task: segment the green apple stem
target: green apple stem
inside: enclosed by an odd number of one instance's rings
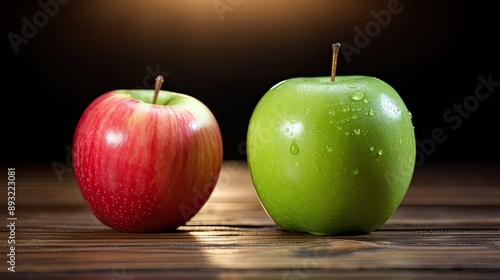
[[[332,45],[333,51],[332,64],[331,77],[331,81],[334,82],[335,80],[336,73],[337,61],[339,50],[339,49],[341,45],[340,43],[335,43]]]
[[[155,86],[153,102],[151,103],[155,104],[157,104],[156,103],[159,93],[160,90],[164,81],[164,80],[163,76],[159,75],[158,75],[156,79]]]

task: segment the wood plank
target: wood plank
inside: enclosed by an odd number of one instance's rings
[[[19,233],[19,240],[25,240],[18,249],[18,255],[22,257],[18,267],[32,271],[55,271],[109,269],[116,269],[121,265],[133,269],[258,269],[275,269],[284,270],[307,262],[316,269],[391,269],[395,270],[404,269],[474,269],[497,270],[500,263],[500,230],[480,231],[476,230],[462,231],[453,230],[405,231],[376,231],[369,234],[358,236],[317,237],[306,234],[284,232],[272,227],[247,228],[195,227],[186,226],[173,233],[147,234],[129,234],[119,233],[105,229],[95,232],[75,232],[51,233],[40,239],[41,232]]]
[[[171,276],[177,279],[193,278],[262,279],[355,279],[359,277],[377,279],[500,279],[500,178],[497,165],[452,165],[424,166],[417,168],[409,190],[402,204],[386,224],[376,231],[363,235],[319,237],[304,233],[287,232],[277,228],[261,207],[253,188],[246,164],[242,162],[225,162],[218,185],[206,205],[184,226],[170,232],[150,234],[137,234],[117,232],[101,224],[92,214],[84,203],[72,174],[65,174],[64,178],[57,177],[50,166],[16,166],[16,217],[16,267],[18,271],[14,274],[0,271],[0,279],[91,279],[156,279]],[[0,231],[2,239],[6,240],[8,229],[4,226]],[[7,252],[8,247],[5,241],[0,246],[1,251]],[[0,192],[0,201],[6,201],[6,192]],[[6,265],[6,256],[4,252],[0,261]],[[4,210],[0,216],[5,222],[7,217]],[[7,178],[1,178],[5,187]]]

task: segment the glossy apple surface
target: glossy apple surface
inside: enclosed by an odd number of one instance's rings
[[[333,83],[329,77],[292,78],[277,84],[264,95],[256,106],[250,120],[247,138],[247,158],[254,187],[263,207],[277,225],[286,230],[308,232],[317,235],[327,235],[351,232],[366,233],[375,230],[385,223],[400,204],[407,191],[413,174],[416,155],[415,136],[410,113],[402,99],[392,86],[377,78],[364,76],[338,76]]]
[[[108,92],[98,97],[86,108],[77,125],[73,141],[73,158],[74,172],[83,198],[97,218],[104,224],[117,230],[129,232],[150,232],[171,230],[183,225],[199,211],[209,197],[217,181],[222,162],[222,138],[217,121],[209,109],[200,101],[187,95],[160,90],[156,104],[152,104],[154,90],[117,90]]]

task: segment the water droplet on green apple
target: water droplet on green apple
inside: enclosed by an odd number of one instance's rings
[[[355,135],[360,135],[361,133],[361,129],[357,128],[359,129],[355,129],[353,130]]]
[[[372,146],[368,149],[372,152],[376,149],[374,148],[376,147]]]
[[[352,174],[355,175],[357,175],[359,173],[359,169],[357,168],[356,168],[352,170]]]
[[[356,93],[355,91],[351,97],[352,99],[356,101],[360,101],[364,99],[365,99],[365,93],[361,91],[356,91]]]
[[[290,148],[290,153],[293,155],[297,155],[299,152],[299,148],[295,141],[296,140],[293,140],[291,145]]]
[[[345,112],[349,112],[350,111],[350,107],[348,106],[346,106],[342,108],[342,111]]]
[[[334,147],[332,146],[327,145],[326,148],[329,153],[333,153],[334,151]]]
[[[377,154],[380,156],[384,155],[383,154],[383,150],[379,149],[381,150],[378,150]]]
[[[350,88],[357,88],[357,86],[353,84],[348,84],[347,87]]]
[[[295,166],[299,166],[300,164],[297,160],[295,163]]]
[[[339,130],[342,130],[344,128],[341,126],[337,126],[338,131]]]
[[[351,118],[353,119],[357,119],[358,118],[357,114],[354,114],[354,116],[353,114]]]
[[[321,167],[316,165],[316,167],[315,165],[316,170],[320,171],[321,169]]]
[[[322,153],[318,151],[315,152],[317,153],[315,153],[317,157],[321,158],[322,156],[323,158],[323,153]]]
[[[403,142],[403,139],[400,138],[398,142],[400,144],[404,143]]]
[[[365,98],[364,97],[363,102],[367,104],[368,102],[369,104],[369,98]]]
[[[345,134],[347,136],[351,135],[350,134],[350,132],[346,131]]]

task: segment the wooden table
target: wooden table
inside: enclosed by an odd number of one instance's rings
[[[500,279],[500,165],[448,165],[427,164],[417,167],[409,190],[402,204],[390,219],[379,229],[366,235],[319,237],[304,233],[291,233],[280,230],[266,215],[256,197],[245,162],[227,161],[224,165],[218,184],[208,202],[196,216],[185,225],[172,232],[151,234],[137,234],[117,232],[101,224],[84,204],[72,173],[68,172],[58,177],[50,165],[30,166],[10,166],[16,168],[16,193],[15,232],[10,232],[7,211],[7,166],[1,178],[4,189],[0,194],[3,207],[1,218],[7,226],[1,226],[1,266],[0,279],[102,279],[111,280],[224,278],[229,279],[452,279]],[[8,271],[9,246],[7,242],[13,233],[15,238],[15,274]]]

